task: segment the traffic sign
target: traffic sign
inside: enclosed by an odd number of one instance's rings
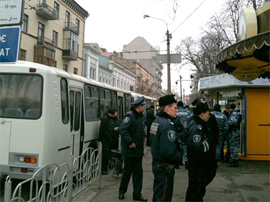
[[[22,24],[22,17],[24,6],[24,0],[0,0],[0,26],[21,25],[19,24]]]
[[[1,27],[0,30],[0,63],[7,62],[16,62],[18,57],[19,42],[20,36],[20,28],[19,26],[15,26],[13,27]]]

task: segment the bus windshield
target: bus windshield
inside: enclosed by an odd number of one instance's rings
[[[37,119],[41,116],[42,96],[42,85],[43,81],[41,76],[32,74],[31,75],[27,74],[11,74],[1,73],[0,76],[0,117],[12,118],[29,119]]]

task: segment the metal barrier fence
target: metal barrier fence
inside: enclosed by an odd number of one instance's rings
[[[65,201],[71,202],[74,199],[90,185],[94,184],[95,182],[99,181],[99,187],[101,187],[101,174],[102,146],[99,142],[98,149],[88,148],[83,152],[81,156],[75,158],[71,155],[69,164],[66,163],[61,165],[52,164],[48,164],[42,167],[34,173],[32,177],[19,183],[16,187],[12,194],[12,182],[8,175],[6,179],[5,185],[4,202],[22,202],[26,201],[33,202],[42,202]],[[29,193],[25,194],[23,190],[27,189]]]

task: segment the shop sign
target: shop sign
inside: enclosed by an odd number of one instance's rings
[[[251,81],[257,79],[260,74],[261,74],[261,70],[258,69],[258,67],[254,67],[250,66],[252,67],[248,66],[250,67],[241,67],[235,68],[237,69],[233,72],[233,76],[237,78],[238,80],[245,81]]]

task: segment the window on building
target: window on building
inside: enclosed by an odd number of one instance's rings
[[[54,3],[54,10],[56,14],[57,20],[59,16],[59,4],[55,2]]]
[[[43,44],[44,38],[44,33],[45,27],[42,23],[38,23],[38,42],[39,44]]]
[[[58,39],[58,32],[54,31],[53,32],[52,42],[53,46],[57,47]]]
[[[68,65],[64,64],[63,66],[63,70],[67,72],[68,72]]]
[[[19,54],[18,60],[19,58],[19,60],[23,60],[26,61],[26,50],[20,49]]]
[[[78,74],[78,68],[75,68],[74,66],[73,72],[74,74]]]
[[[24,13],[23,19],[22,28],[22,32],[27,33],[28,29],[28,16],[25,14]]]
[[[93,70],[94,69],[90,68],[90,73],[89,78],[92,79]]]
[[[70,45],[72,46],[69,48],[73,51],[77,53],[78,51],[78,35],[72,32],[71,33],[71,44]]]
[[[70,14],[67,10],[65,16],[65,28],[69,28],[70,20]]]
[[[39,4],[42,5],[44,5],[46,2],[46,0],[39,0]]]
[[[80,22],[77,18],[75,24],[76,22],[76,30],[79,34]]]
[[[113,81],[112,86],[115,86],[115,78],[113,78]]]
[[[93,75],[92,79],[94,79],[95,81],[96,77],[96,71],[97,70],[93,69]]]

